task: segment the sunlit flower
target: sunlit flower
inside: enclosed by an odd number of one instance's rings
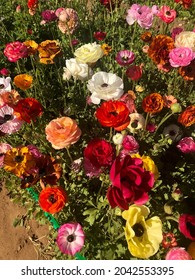
[[[57,16],[54,10],[44,10],[41,14],[42,19],[41,24],[45,24],[49,22],[54,21],[57,19]]]
[[[79,24],[79,20],[77,12],[74,9],[70,8],[63,8],[58,14],[58,27],[62,33],[66,34],[70,33],[71,34],[78,28]]]
[[[6,46],[4,50],[4,54],[8,59],[11,62],[17,62],[19,59],[24,58],[28,56],[28,52],[27,48],[22,42],[16,41],[15,42],[9,43]]]
[[[11,78],[9,77],[5,77],[7,78],[2,77],[1,79],[0,77],[0,95],[2,92],[9,91],[11,90]]]
[[[106,44],[102,44],[101,47],[103,51],[104,55],[110,55],[108,54],[112,51],[112,47],[105,43]]]
[[[158,113],[163,109],[164,105],[163,97],[158,93],[152,93],[148,95],[142,100],[142,105],[144,112],[151,113],[149,114],[154,114]]]
[[[31,75],[25,74],[20,74],[14,77],[14,83],[16,86],[17,87],[21,89],[22,90],[26,90],[30,88],[32,84],[33,78]]]
[[[13,108],[18,102],[21,98],[22,98],[18,92],[19,91],[13,90],[9,91],[5,91],[0,94],[0,104],[7,105],[8,105]]]
[[[175,41],[175,47],[179,48],[180,47],[184,47],[191,48],[194,53],[195,51],[195,32],[191,31],[182,31],[184,32],[180,32],[177,36],[176,34]]]
[[[122,216],[126,221],[125,234],[126,240],[128,244],[128,248],[132,256],[143,259],[147,259],[157,253],[159,249],[159,246],[163,239],[162,234],[162,223],[159,217],[155,216],[146,220],[146,219],[150,212],[148,207],[143,206],[131,205],[129,209],[122,212]]]
[[[195,153],[195,142],[193,138],[191,137],[185,137],[183,138],[178,142],[177,147],[180,151],[186,154],[187,153]]]
[[[58,230],[57,240],[56,241],[59,248],[62,253],[67,254],[73,256],[78,252],[81,250],[84,245],[85,235],[83,230],[80,224],[78,223],[67,223],[60,226],[60,228]]]
[[[33,40],[26,40],[28,41],[24,41],[23,43],[27,48],[28,56],[33,55],[38,51],[38,47],[39,45]]]
[[[187,66],[180,67],[178,71],[181,76],[182,76],[184,80],[190,81],[194,81],[195,79],[195,59],[193,60],[192,60],[190,64]]]
[[[193,2],[193,0],[175,0],[176,3],[178,3],[182,4],[185,9],[189,9],[191,6]]]
[[[116,60],[119,65],[123,66],[127,66],[133,63],[135,59],[135,55],[132,51],[126,50],[122,50],[118,52],[116,56]]]
[[[192,50],[191,48],[181,47],[172,49],[169,55],[169,61],[172,67],[186,66],[190,64],[193,59],[195,58],[195,54]]]
[[[130,135],[125,135],[127,136],[124,136],[122,143],[122,147],[130,153],[137,153],[139,149],[139,144],[134,137]]]
[[[135,81],[139,80],[142,76],[143,69],[142,71],[143,66],[142,64],[140,65],[132,65],[128,66],[128,69],[127,67],[126,73],[127,77],[134,81]]]
[[[172,95],[164,95],[163,97],[164,105],[165,107],[170,108],[171,108],[172,104],[173,104],[177,103],[177,99]]]
[[[178,247],[173,247],[175,248],[171,248],[167,253],[165,257],[165,260],[192,260],[192,258],[189,253],[184,249],[186,248]]]
[[[8,76],[10,72],[9,71],[7,68],[3,68],[0,70],[0,74],[4,76]]]
[[[4,156],[6,152],[12,148],[12,146],[6,143],[0,143],[0,168],[3,167],[4,163]]]
[[[4,105],[4,106],[0,108],[0,131],[6,134],[11,134],[17,132],[21,127],[23,123],[23,121],[19,120],[14,114],[14,109],[7,105]]]
[[[64,72],[67,77],[68,71],[72,77],[76,80],[77,79],[83,81],[85,81],[89,79],[93,74],[93,72],[91,68],[85,63],[81,63],[77,62],[75,58],[70,58],[72,59],[66,60],[66,68],[64,68]],[[65,76],[64,77],[65,79]]]
[[[130,116],[130,122],[127,128],[129,129],[131,133],[136,133],[138,130],[143,129],[144,129],[145,125],[145,119],[141,114],[137,113],[132,113],[128,116]]]
[[[177,242],[174,234],[170,232],[166,233],[163,233],[163,237],[162,244],[163,248],[170,248],[175,247],[177,246]]]
[[[180,114],[178,118],[178,122],[182,124],[183,126],[188,127],[194,124],[195,124],[195,105],[191,105],[189,106]]]
[[[105,32],[98,31],[93,34],[95,35],[93,35],[96,40],[100,41],[104,40],[106,36],[106,32]]]
[[[168,24],[174,21],[176,17],[176,15],[177,15],[175,10],[170,8],[169,6],[165,6],[165,5],[161,7],[156,15],[160,18],[161,18],[161,20]]]
[[[41,63],[46,64],[53,64],[54,62],[54,58],[61,53],[61,49],[58,42],[55,40],[48,40],[41,42],[38,47],[39,56],[40,60]]]
[[[76,59],[79,63],[86,63],[90,65],[93,64],[99,60],[104,54],[103,49],[102,51],[101,45],[100,45],[95,42],[94,43],[90,43],[82,45],[82,46],[75,50],[74,54]]]
[[[29,9],[29,14],[33,16],[36,12],[36,10],[38,6],[38,0],[28,0],[27,5]]]
[[[100,72],[95,73],[92,77],[88,82],[87,86],[88,90],[92,93],[91,97],[90,97],[93,104],[99,104],[101,99],[104,100],[108,100],[115,99],[113,100],[119,99],[122,95],[124,91],[123,89],[124,87],[123,80],[115,74],[100,71]]]

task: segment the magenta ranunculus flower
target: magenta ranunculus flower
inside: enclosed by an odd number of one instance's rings
[[[84,245],[85,235],[81,225],[78,223],[65,223],[67,224],[64,224],[58,229],[58,233],[56,241],[59,248],[62,253],[67,254],[73,256],[78,252],[81,250]]]
[[[124,149],[130,152],[131,153],[137,153],[139,149],[139,145],[135,138],[134,137],[130,135],[126,135],[123,139],[122,145]]]
[[[133,63],[135,59],[135,55],[132,51],[126,50],[122,50],[118,52],[116,56],[116,60],[119,65],[123,66],[127,66]]]
[[[136,81],[140,79],[142,75],[142,65],[131,65],[127,68],[126,73],[127,77],[134,81]]]
[[[159,10],[157,14],[158,17],[162,19],[161,20],[168,24],[174,21],[176,17],[176,15],[177,15],[175,10],[170,8],[170,7],[165,5],[163,6],[162,6]]]
[[[187,238],[193,241],[195,241],[195,215],[186,214],[182,214],[181,216],[180,214],[179,221],[179,229],[182,234]]]
[[[0,74],[4,76],[8,76],[10,72],[9,71],[8,69],[4,68],[3,67],[0,71]]]
[[[178,144],[177,147],[181,152],[186,153],[194,153],[195,151],[195,142],[192,137],[185,137],[181,139]]]
[[[169,54],[169,61],[172,67],[176,67],[185,66],[189,65],[194,58],[195,58],[195,54],[192,50],[191,48],[183,47],[179,47],[171,50]]]
[[[17,62],[19,59],[24,58],[28,56],[28,50],[26,46],[21,42],[17,41],[14,42],[10,43],[9,42],[6,46],[4,50],[4,54],[8,59],[11,62]]]
[[[100,41],[104,40],[107,34],[106,32],[98,31],[94,33],[94,38],[99,41]]]
[[[110,170],[110,178],[112,185],[108,189],[107,194],[107,198],[112,208],[119,207],[122,209],[126,210],[129,208],[129,204],[133,204],[134,203],[138,205],[142,205],[147,202],[149,198],[148,193],[152,188],[154,184],[154,174],[148,171],[143,168],[143,161],[139,158],[132,158],[129,154],[123,157],[118,156],[113,163]]]
[[[171,36],[173,39],[174,41],[176,36],[177,35],[183,31],[183,28],[179,27],[175,27],[177,28],[173,28],[171,32]]]
[[[178,247],[173,247],[175,248],[171,248],[167,253],[165,257],[165,260],[192,260],[192,258],[189,253],[184,249],[186,248]]]
[[[41,15],[42,19],[41,24],[44,24],[48,22],[54,21],[58,18],[54,10],[46,10],[42,12]]]

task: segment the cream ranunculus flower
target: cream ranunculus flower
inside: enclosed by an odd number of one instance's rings
[[[162,241],[163,236],[162,235],[162,223],[159,217],[155,216],[147,220],[144,219],[150,214],[149,208],[143,205],[142,206],[138,206],[134,204],[129,207],[129,209],[122,212],[122,217],[126,220],[125,235],[128,244],[128,248],[132,256],[143,259],[147,259],[157,253],[159,246]]]
[[[95,73],[92,77],[88,82],[87,87],[92,94],[90,98],[92,103],[95,104],[99,104],[101,99],[104,100],[109,100],[113,99],[116,100],[120,98],[123,95],[124,91],[124,87],[123,80],[115,74],[100,71],[100,72]]]
[[[66,60],[66,68],[64,68],[64,71],[67,76],[67,68],[68,70],[68,71],[75,80],[78,79],[82,81],[85,81],[89,79],[93,74],[93,72],[91,68],[85,63],[81,63],[77,62],[75,58],[70,58],[72,59]]]
[[[137,113],[132,113],[128,116],[130,116],[130,122],[128,126],[127,127],[130,131],[131,133],[135,133],[139,130],[144,128],[145,124],[145,119],[141,114]]]
[[[184,47],[191,48],[195,53],[195,32],[189,31],[182,31],[184,32],[180,32],[177,36],[176,34],[175,41],[175,47],[179,48],[180,47]]]
[[[74,54],[76,58],[77,62],[82,63],[92,64],[98,61],[104,54],[103,49],[102,51],[101,45],[100,45],[95,42],[94,43],[90,43],[86,44],[75,50]]]

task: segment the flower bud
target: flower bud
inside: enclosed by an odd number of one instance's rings
[[[170,108],[171,108],[172,113],[180,113],[182,110],[181,105],[179,103],[175,103],[173,104],[172,104]]]

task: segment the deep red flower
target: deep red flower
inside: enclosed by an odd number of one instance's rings
[[[114,9],[117,2],[117,0],[100,0],[100,3],[105,6],[108,10]],[[121,1],[118,0],[118,4],[120,4]]]
[[[171,248],[177,246],[177,242],[174,234],[170,232],[168,233],[163,233],[163,237],[162,244],[163,248]]]
[[[127,77],[134,81],[136,81],[140,79],[142,75],[142,65],[139,66],[135,65],[131,65],[127,68],[126,73]]]
[[[187,238],[193,241],[195,241],[195,215],[183,214],[181,216],[180,214],[179,221],[179,229],[182,234]]]
[[[127,155],[122,159],[118,156],[113,163],[110,170],[110,178],[112,185],[108,189],[107,194],[107,198],[112,208],[119,207],[126,210],[129,208],[129,204],[136,204],[141,205],[147,202],[149,198],[148,193],[152,188],[154,184],[154,175],[150,172],[144,170],[142,160],[139,158],[133,158],[129,155]]]
[[[120,131],[124,130],[128,125],[130,121],[129,113],[130,115],[130,113],[127,107],[124,102],[120,101],[116,101],[108,100],[110,101],[103,102],[99,108],[97,108],[96,112],[96,116],[101,125],[107,127],[112,127],[116,129],[114,130]]]
[[[36,121],[36,118],[41,115],[42,115],[43,111],[43,108],[39,101],[33,98],[22,98],[24,99],[20,99],[14,108],[14,110],[16,113],[18,118],[25,121],[26,122],[30,123],[32,119],[32,121]]]
[[[28,0],[27,5],[29,9],[33,9],[37,7],[38,4],[38,0]]]
[[[98,31],[94,33],[94,38],[99,41],[100,41],[104,40],[106,36],[106,32],[104,32]]]
[[[184,8],[189,9],[190,8],[192,4],[192,0],[175,0],[176,3],[181,3],[182,4]]]

